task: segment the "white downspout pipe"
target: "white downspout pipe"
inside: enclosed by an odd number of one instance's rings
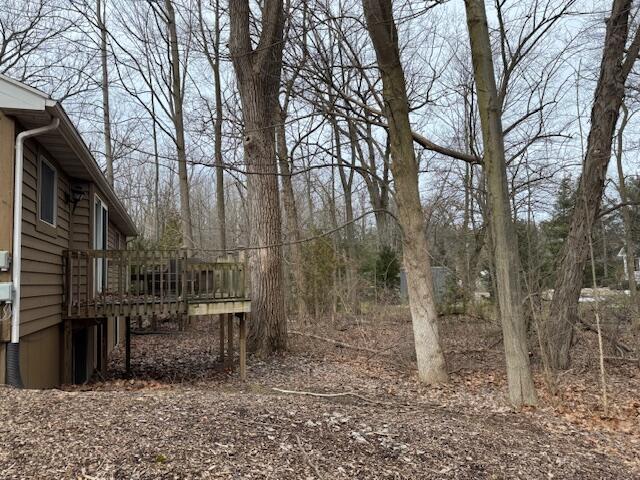
[[[13,224],[12,282],[14,291],[12,307],[11,338],[7,355],[8,383],[18,387],[22,387],[19,365],[20,319],[21,281],[21,258],[22,236],[22,211],[24,155],[24,140],[43,134],[58,128],[60,120],[55,117],[49,125],[21,132],[16,136],[15,155]]]

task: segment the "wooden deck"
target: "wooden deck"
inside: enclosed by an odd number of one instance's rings
[[[204,251],[188,252],[184,250],[67,250],[64,255],[65,280],[63,313],[66,332],[76,327],[89,324],[106,326],[109,319],[122,318],[126,319],[126,367],[130,371],[131,319],[154,319],[162,317],[171,317],[176,319],[182,329],[191,316],[218,315],[220,324],[221,346],[220,358],[227,360],[233,356],[233,340],[234,318],[237,318],[241,377],[246,378],[246,322],[251,309],[244,258],[242,254],[222,255]],[[106,339],[105,344],[100,347],[104,358],[101,364],[106,365]],[[65,333],[65,351],[70,341]],[[227,352],[225,356],[225,336]]]
[[[238,304],[245,304],[249,302],[245,271],[245,262],[241,255],[212,258],[205,252],[199,252],[189,255],[183,250],[67,250],[65,254],[65,317],[70,319],[77,318],[88,319],[120,316],[187,315],[246,312],[246,305],[239,309]],[[221,304],[213,309],[202,305]],[[225,304],[229,304],[230,311],[224,311]]]

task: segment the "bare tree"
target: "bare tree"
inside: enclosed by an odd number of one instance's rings
[[[107,48],[106,4],[106,0],[96,0],[96,23],[99,30],[100,40],[100,50],[101,68],[102,76],[101,81],[103,116],[104,142],[107,179],[113,187],[114,183],[114,171],[112,147],[112,142],[109,87],[108,53]]]
[[[632,0],[613,0],[611,14],[608,19],[598,80],[591,112],[591,124],[583,167],[576,194],[576,204],[573,211],[568,236],[564,246],[558,270],[554,293],[544,328],[544,338],[545,356],[553,370],[569,368],[570,352],[573,336],[573,326],[578,317],[578,302],[582,285],[582,279],[585,265],[588,259],[590,237],[593,225],[597,218],[604,189],[607,169],[611,157],[613,136],[624,94],[626,80],[633,67],[640,48],[640,29],[636,32],[628,48],[630,10],[632,5]]]
[[[197,0],[198,16],[198,23],[202,40],[202,45],[204,53],[213,73],[214,79],[215,101],[214,136],[214,147],[216,190],[216,207],[218,224],[219,246],[223,250],[227,249],[224,179],[224,168],[222,150],[222,135],[223,111],[222,88],[220,71],[221,63],[220,47],[221,39],[221,18],[222,14],[219,0],[213,2],[214,23],[212,33],[206,25],[203,14],[202,0]],[[213,52],[209,46],[211,42]]]
[[[186,73],[189,60],[192,39],[189,32],[180,43],[173,0],[165,0],[162,5],[152,2],[128,5],[120,3],[114,13],[120,30],[127,34],[128,41],[124,41],[116,35],[110,33],[111,43],[114,49],[115,69],[122,87],[148,114],[158,129],[173,141],[179,185],[180,219],[182,234],[182,247],[189,249],[194,247],[189,192],[189,174],[186,148],[184,110]],[[153,97],[153,102],[149,102],[149,97]]]
[[[418,171],[413,144],[413,136],[409,119],[409,108],[404,73],[401,65],[397,31],[393,17],[391,0],[362,0],[368,30],[376,53],[377,61],[383,83],[383,95],[390,142],[391,158],[391,168],[396,188],[396,198],[400,224],[403,231],[403,260],[406,271],[419,375],[422,382],[435,383],[446,381],[448,376],[438,334],[438,322],[431,273],[431,267],[424,220],[418,187]]]
[[[468,27],[483,136],[484,152],[483,165],[485,172],[493,254],[496,271],[499,304],[506,358],[510,400],[516,406],[537,404],[537,400],[529,363],[525,321],[523,314],[519,273],[520,266],[517,243],[509,202],[500,102],[497,90],[484,0],[465,0]]]
[[[181,217],[183,241],[183,247],[190,249],[194,246],[189,190],[189,183],[185,139],[185,132],[183,111],[184,89],[181,77],[181,68],[175,12],[172,0],[165,0],[164,12],[169,38],[171,66],[172,119],[175,127],[175,137],[178,165],[178,171],[181,205]]]
[[[229,0],[230,38],[229,47],[240,93],[244,126],[243,140],[248,181],[248,202],[251,244],[255,249],[250,252],[253,320],[250,325],[249,347],[261,356],[287,347],[287,329],[284,304],[282,258],[282,237],[275,140],[275,129],[282,64],[284,17],[282,0],[266,0],[262,6],[261,29],[257,45],[252,46],[251,29],[251,13],[248,0]]]

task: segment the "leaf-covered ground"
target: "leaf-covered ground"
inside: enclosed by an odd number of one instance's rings
[[[133,346],[134,378],[124,378],[120,351],[115,353],[109,378],[88,385],[48,391],[0,389],[0,478],[169,478],[337,479],[342,478],[470,478],[640,478],[640,409],[638,364],[615,358],[608,360],[609,417],[602,415],[593,333],[580,333],[574,368],[557,380],[557,392],[551,396],[538,373],[541,407],[517,412],[507,408],[499,331],[493,326],[471,319],[449,318],[443,321],[446,354],[452,382],[439,388],[421,386],[417,381],[412,358],[410,325],[403,310],[359,319],[293,326],[294,331],[314,334],[366,349],[358,350],[304,335],[292,334],[290,353],[263,361],[251,360],[249,382],[241,383],[234,372],[217,363],[216,322],[200,321],[189,331],[135,336]],[[282,392],[276,390],[344,395],[324,397]]]

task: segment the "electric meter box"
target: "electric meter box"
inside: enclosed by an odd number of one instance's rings
[[[8,271],[10,268],[10,253],[7,251],[0,251],[0,271]]]
[[[0,302],[9,303],[13,302],[13,284],[10,282],[0,282]]]

